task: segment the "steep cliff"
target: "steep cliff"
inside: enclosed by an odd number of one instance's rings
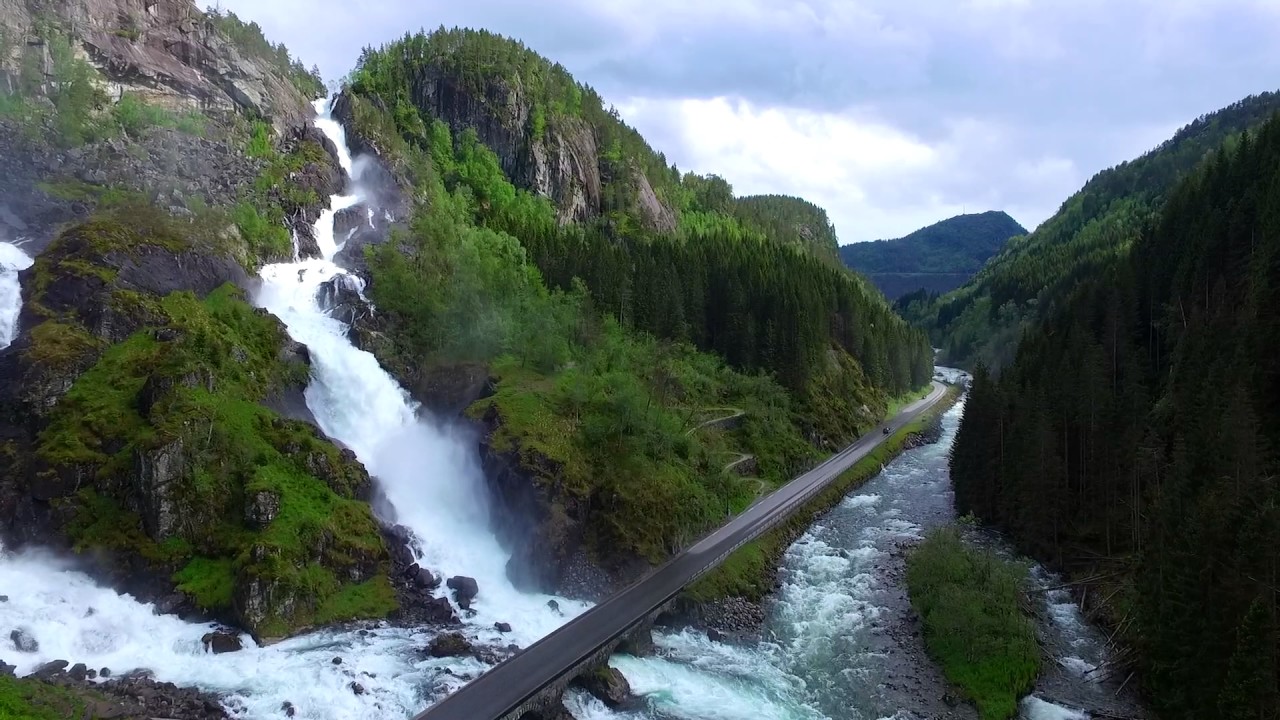
[[[560,223],[588,222],[606,215],[616,223],[624,217],[637,219],[650,230],[670,233],[678,227],[671,184],[679,180],[662,155],[656,152],[588,87],[580,86],[559,64],[553,64],[516,42],[483,31],[453,30],[405,39],[404,55],[414,60],[384,74],[374,69],[385,59],[366,54],[350,89],[389,108],[398,120],[406,115],[396,108],[407,103],[442,123],[456,141],[471,131],[481,144],[496,154],[502,171],[516,186],[552,201]],[[433,128],[423,125],[416,132],[427,142],[440,137]]]
[[[50,36],[54,31],[68,38],[72,55],[88,60],[101,74],[103,87],[113,101],[128,92],[169,110],[240,111],[271,119],[279,130],[299,122],[310,114],[309,99],[297,84],[266,59],[247,53],[219,29],[217,22],[188,0],[90,0],[74,3],[39,0],[0,0],[0,93],[13,94],[23,83],[47,83],[53,80],[60,50]]]

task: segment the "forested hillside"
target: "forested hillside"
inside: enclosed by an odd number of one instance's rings
[[[802,467],[878,422],[890,398],[929,381],[933,356],[923,333],[906,325],[870,286],[805,246],[830,248],[835,235],[821,208],[790,197],[736,200],[723,178],[678,173],[589,88],[514,41],[478,31],[441,31],[366,50],[338,106],[355,144],[375,151],[420,198],[411,227],[400,241],[370,250],[371,292],[387,323],[371,347],[391,367],[481,363],[497,374],[497,393],[470,408],[488,424],[492,446],[511,451],[548,495],[548,516],[570,516],[570,528],[538,552],[570,552],[575,534],[607,561],[629,553],[652,560]],[[688,434],[693,423],[717,406],[747,409],[745,425],[732,433]],[[716,462],[743,453],[755,456],[765,483],[723,477]]]
[[[1101,176],[1067,206],[1046,232],[1064,233],[1072,218],[1094,217],[1098,234],[1067,244],[1055,263],[1035,264],[1031,254],[1006,253],[1002,267],[1022,267],[1026,273],[985,276],[996,300],[1022,297],[1039,276],[1058,291],[998,379],[979,368],[951,461],[958,507],[1007,529],[1026,550],[1090,579],[1087,595],[1135,652],[1140,677],[1162,718],[1274,718],[1280,697],[1280,508],[1280,406],[1280,215],[1280,117],[1228,142],[1189,178],[1161,191],[1209,142],[1256,118],[1274,98],[1264,95],[1198,122],[1153,156]],[[1158,213],[1146,210],[1158,192],[1166,197]],[[1111,197],[1113,210],[1088,212]]]
[[[1080,280],[1107,269],[1117,258],[1124,258],[1143,227],[1160,208],[1169,190],[1219,145],[1269,117],[1280,105],[1280,93],[1262,93],[1195,120],[1158,147],[1135,160],[1098,173],[1032,234],[1009,244],[965,285],[936,299],[920,298],[904,309],[904,315],[912,322],[929,330],[934,345],[943,349],[940,362],[967,367],[980,359],[993,369],[1011,362],[1013,350],[1023,330],[1057,309]]]
[[[742,222],[760,228],[768,238],[776,242],[790,243],[809,250],[822,259],[836,260],[839,247],[836,231],[829,219],[825,210],[801,198],[779,195],[760,195],[737,198],[731,213]]]
[[[897,239],[848,244],[839,248],[839,257],[844,264],[869,278],[892,301],[909,293],[919,290],[937,294],[954,289],[970,277],[1012,237],[1026,234],[1026,230],[1005,212],[990,211],[984,213],[961,215],[934,224]]]

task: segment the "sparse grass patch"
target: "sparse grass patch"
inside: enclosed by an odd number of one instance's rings
[[[931,655],[940,663],[947,677],[973,700],[985,720],[1005,720],[1016,715],[1018,698],[1031,690],[1040,667],[1041,656],[1032,621],[1022,612],[1020,602],[1028,568],[966,545],[953,528],[939,528],[908,556],[906,581],[911,602],[923,620],[925,643]]]

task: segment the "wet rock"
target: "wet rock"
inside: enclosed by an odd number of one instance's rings
[[[10,677],[14,676],[16,670],[16,666],[7,664],[0,660],[0,677]]]
[[[465,610],[470,608],[471,601],[475,598],[478,593],[478,587],[476,579],[464,576],[455,576],[448,579],[447,583],[447,587],[454,591],[454,598],[461,608]]]
[[[10,596],[6,595],[0,595],[0,603],[7,602],[8,602]]]
[[[497,631],[501,633],[508,633],[512,631],[511,624],[504,622],[496,622],[494,626]]]
[[[106,667],[102,667],[98,672],[99,677],[103,678],[107,678],[111,677],[111,672],[110,668]]]
[[[446,418],[456,417],[476,401],[492,395],[496,386],[487,365],[476,363],[460,363],[429,366],[421,369],[409,388],[412,396],[433,413]]]
[[[445,633],[435,637],[428,647],[428,651],[431,656],[439,658],[446,657],[455,657],[469,655],[474,652],[474,648],[466,638],[459,633]]]
[[[413,573],[411,577],[415,585],[425,590],[433,590],[440,585],[440,578],[430,571],[424,568],[419,567]]]
[[[82,663],[76,663],[67,671],[67,675],[74,680],[79,681],[84,681],[86,678],[89,672],[86,665]]]
[[[424,614],[427,622],[435,624],[446,625],[457,624],[460,622],[454,613],[453,608],[447,598],[441,597],[432,598],[424,604]]]
[[[53,660],[39,666],[32,674],[36,679],[48,679],[63,672],[68,666],[68,662],[64,660]]]
[[[560,613],[560,608],[558,602],[553,599],[547,602],[547,607],[554,612]]]
[[[357,682],[352,681],[349,686],[353,693],[358,696],[365,694],[365,689],[363,685]]]
[[[35,638],[25,630],[19,629],[11,630],[9,637],[18,652],[29,653],[36,653],[39,649],[39,645]]]
[[[215,654],[221,654],[239,651],[242,649],[242,643],[238,634],[227,631],[219,631],[205,634],[202,638],[202,643],[206,651],[211,651]]]
[[[606,666],[590,673],[578,677],[574,682],[591,694],[599,699],[611,708],[618,708],[627,702],[631,697],[631,691],[628,681],[617,669]]]
[[[281,502],[278,494],[272,491],[262,490],[252,494],[246,503],[245,516],[246,523],[251,527],[259,530],[264,529],[279,515]]]
[[[93,669],[88,669],[85,676],[89,679],[96,679],[98,676],[98,671]]]
[[[618,652],[638,657],[648,657],[656,654],[656,646],[653,640],[651,627],[644,626],[629,633],[618,647]]]
[[[383,528],[382,533],[388,552],[395,567],[405,569],[406,574],[417,567],[410,545],[412,538],[411,532],[403,526],[398,525],[387,528]]]
[[[282,702],[281,710],[285,716],[290,718],[294,717],[296,713],[296,709],[293,704],[289,701]]]
[[[343,663],[343,659],[340,657],[336,656],[332,659],[331,663],[334,665],[340,665]]]
[[[713,642],[719,642],[723,641],[724,637],[722,633],[714,628],[710,628],[707,632],[708,639]]]
[[[369,305],[361,296],[363,282],[353,275],[341,274],[321,283],[316,292],[316,300],[325,312],[345,325],[354,326],[371,317],[374,313]]]

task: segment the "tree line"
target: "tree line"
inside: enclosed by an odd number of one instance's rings
[[[1132,247],[1074,281],[1069,291],[1018,344],[1016,356],[998,378],[979,366],[951,461],[958,508],[1005,528],[1029,552],[1085,576],[1109,576],[1111,619],[1136,652],[1141,676],[1161,718],[1275,718],[1280,697],[1280,553],[1280,460],[1280,352],[1280,130],[1279,115],[1253,133],[1238,135],[1169,192],[1160,212],[1136,218]]]

